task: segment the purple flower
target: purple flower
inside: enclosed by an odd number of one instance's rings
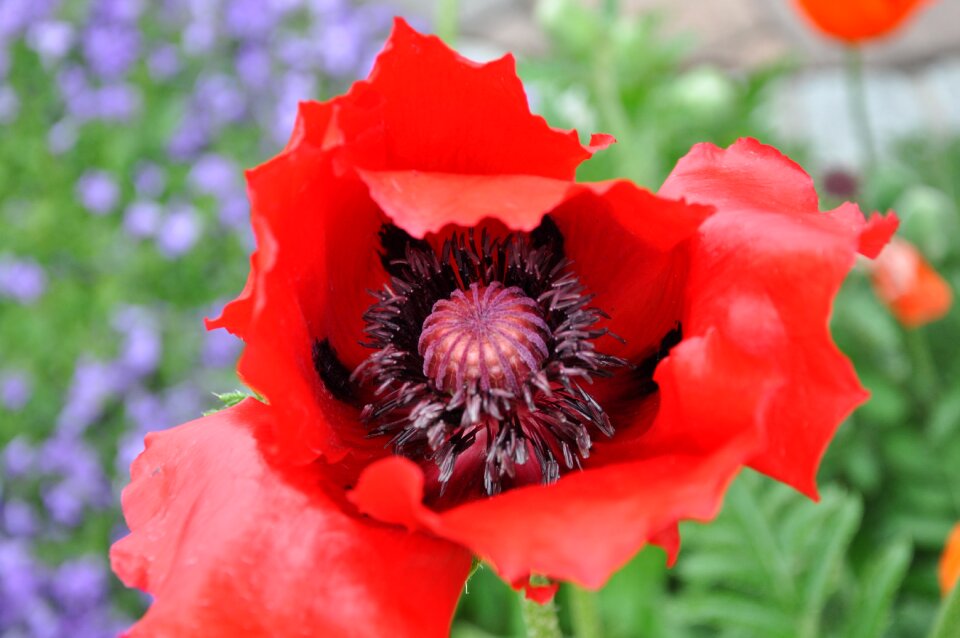
[[[29,604],[25,609],[25,623],[30,636],[33,638],[58,638],[59,630],[59,621],[55,612],[47,602],[40,599],[36,599]]]
[[[253,89],[262,89],[268,85],[272,72],[272,61],[268,52],[262,45],[244,46],[237,54],[235,60],[235,67],[238,75],[247,86]]]
[[[77,126],[74,120],[68,118],[64,118],[53,125],[49,130],[47,136],[47,142],[50,152],[55,155],[60,155],[72,149],[76,143],[78,134]]]
[[[135,189],[139,195],[152,198],[157,197],[162,193],[166,185],[166,171],[160,166],[151,162],[146,162],[139,165],[137,168],[134,180]]]
[[[86,486],[75,480],[65,479],[42,490],[41,496],[44,506],[52,521],[59,525],[70,528],[75,527],[83,520],[83,515],[89,501]]]
[[[184,382],[166,390],[164,397],[164,402],[166,409],[172,418],[171,423],[180,423],[197,418],[206,404],[204,403],[203,396],[194,383]]]
[[[168,215],[163,221],[158,231],[156,241],[158,248],[163,255],[171,259],[176,258],[190,251],[200,237],[201,233],[201,224],[195,209],[189,206],[180,206]]]
[[[249,203],[246,197],[242,194],[238,194],[227,199],[222,205],[219,211],[219,218],[220,222],[224,227],[235,230],[249,227]]]
[[[86,172],[78,181],[76,185],[76,193],[82,205],[91,213],[97,215],[103,215],[111,212],[117,203],[120,195],[119,188],[113,177],[104,171],[92,170]]]
[[[31,505],[25,501],[18,499],[10,499],[2,505],[3,527],[6,533],[12,537],[24,537],[33,536],[39,528],[36,515]]]
[[[60,21],[47,21],[32,25],[27,32],[26,39],[29,46],[36,51],[43,61],[48,64],[58,61],[68,53],[73,43],[74,37],[74,29],[69,23]]]
[[[146,238],[154,235],[159,227],[162,211],[161,205],[153,201],[143,200],[138,200],[131,203],[125,210],[123,226],[126,233],[132,237],[139,239]]]
[[[97,92],[98,106],[98,115],[100,119],[108,121],[127,121],[140,110],[142,99],[138,89],[127,84],[115,84],[103,87]]]
[[[144,434],[140,432],[131,432],[122,436],[118,442],[117,446],[116,461],[116,470],[118,476],[127,477],[131,465],[136,458],[142,453],[145,448],[144,439]]]
[[[225,330],[214,330],[206,333],[202,352],[202,361],[205,366],[215,368],[231,366],[235,364],[243,345],[241,341]]]
[[[29,552],[29,546],[21,540],[9,540],[0,538],[0,599],[4,604],[0,606],[0,628],[12,625],[19,621],[25,609],[38,595],[43,574]]]
[[[0,404],[6,409],[10,411],[19,411],[27,404],[31,397],[32,393],[32,384],[30,379],[25,373],[18,371],[8,371],[0,374]]]
[[[357,72],[363,54],[364,36],[362,23],[353,16],[345,16],[324,24],[320,35],[316,40],[322,48],[320,52],[324,67],[330,74],[339,77],[346,76]]]
[[[97,453],[77,433],[59,432],[43,443],[38,456],[37,470],[43,475],[56,476],[76,482],[82,489],[82,493],[96,493],[105,479]]]
[[[140,388],[128,394],[124,402],[126,417],[137,427],[137,436],[142,439],[142,435],[149,431],[163,429],[174,421],[167,413],[165,405],[161,398]]]
[[[195,163],[190,172],[188,178],[191,184],[198,192],[222,198],[234,194],[237,186],[238,169],[231,161],[219,155],[213,154],[206,154]]]
[[[241,119],[245,112],[246,106],[246,100],[235,79],[229,75],[218,73],[202,76],[195,87],[195,97],[199,110],[210,118],[211,123],[218,126],[235,122]]]
[[[216,31],[213,25],[207,22],[199,21],[190,23],[183,32],[182,41],[184,51],[193,56],[199,56],[207,54],[214,46],[216,42]]]
[[[99,93],[95,88],[86,88],[75,94],[66,103],[69,114],[78,121],[83,122],[97,118],[100,112]]]
[[[4,473],[6,477],[11,479],[21,477],[33,470],[36,458],[36,452],[30,444],[19,435],[7,443],[2,453]]]
[[[108,581],[105,567],[101,561],[93,557],[82,557],[65,562],[57,569],[51,584],[52,596],[64,610],[76,613],[91,609],[104,600],[107,594]]]
[[[275,28],[278,16],[272,11],[270,5],[260,0],[229,0],[225,12],[225,25],[228,32],[235,37],[241,39],[258,39],[266,38]]]
[[[12,123],[15,120],[19,112],[20,101],[17,95],[13,88],[8,86],[0,86],[0,125]]]
[[[156,370],[162,351],[162,346],[160,336],[153,326],[143,325],[132,328],[127,333],[119,361],[125,370],[137,377],[142,377]]]
[[[87,92],[89,88],[89,84],[86,72],[83,68],[77,65],[69,65],[59,72],[56,77],[56,83],[64,100],[69,101],[79,94]]]
[[[6,40],[10,36],[14,35],[24,29],[34,15],[31,0],[6,0],[0,4],[0,40]]]
[[[7,255],[0,254],[0,297],[6,297],[23,304],[30,304],[36,301],[45,292],[47,284],[47,277],[41,266],[32,260],[20,260]]]
[[[276,102],[273,129],[275,140],[279,143],[284,143],[289,137],[296,118],[299,102],[314,95],[316,88],[315,80],[311,74],[291,72],[284,76],[281,84]]]
[[[180,70],[180,63],[178,51],[175,46],[167,44],[159,46],[150,53],[147,60],[147,67],[150,74],[153,79],[159,81],[165,80],[175,75]]]
[[[142,0],[99,0],[93,3],[93,12],[95,17],[98,22],[106,22],[131,23],[135,22],[140,16],[143,10],[143,4]]]
[[[81,432],[98,419],[106,400],[119,392],[129,380],[121,367],[92,360],[82,360],[76,365],[66,401],[58,416],[57,425],[64,432],[77,433]]]
[[[170,140],[168,147],[169,152],[175,159],[184,160],[194,156],[206,146],[210,140],[209,130],[202,119],[195,114],[187,113],[181,121],[179,127]]]
[[[278,57],[287,67],[301,71],[307,71],[317,66],[321,61],[321,53],[317,43],[311,38],[297,36],[285,39],[278,44]]]
[[[139,35],[136,29],[118,23],[108,24],[99,23],[91,25],[83,35],[83,49],[85,57],[93,71],[102,78],[110,80],[122,77],[129,69],[136,60],[139,52]]]

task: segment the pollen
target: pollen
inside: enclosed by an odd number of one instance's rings
[[[477,389],[487,392],[504,391],[515,396],[520,394],[524,382],[530,374],[539,371],[549,352],[547,342],[551,330],[542,317],[540,305],[515,286],[506,287],[497,281],[485,287],[473,282],[467,291],[456,289],[448,299],[437,301],[424,323],[418,345],[419,354],[423,357],[423,373],[442,392],[453,394],[462,389]]]

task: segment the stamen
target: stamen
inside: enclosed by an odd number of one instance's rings
[[[369,383],[375,398],[363,409],[362,418],[372,424],[370,436],[387,436],[395,452],[413,459],[430,459],[438,465],[441,494],[450,481],[458,480],[458,493],[467,490],[482,477],[458,474],[457,459],[476,444],[484,446],[482,485],[488,495],[535,478],[547,483],[557,480],[562,471],[578,468],[589,455],[595,433],[612,437],[614,427],[600,405],[580,386],[626,365],[626,361],[597,351],[594,341],[611,333],[595,325],[607,315],[590,305],[592,299],[564,256],[564,237],[548,216],[534,232],[493,241],[485,232],[478,243],[472,233],[451,236],[438,252],[393,226],[381,230],[383,264],[391,278],[364,316],[370,347],[377,351],[355,370],[350,379]],[[517,471],[532,461],[538,471]]]

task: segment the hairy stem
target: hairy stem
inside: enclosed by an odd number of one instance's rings
[[[542,605],[527,598],[521,590],[519,594],[521,598],[521,607],[527,638],[564,638],[560,628],[557,610],[554,599]]]
[[[568,597],[573,628],[576,638],[602,638],[604,634],[600,615],[597,603],[597,594],[575,586],[570,586],[568,590]]]

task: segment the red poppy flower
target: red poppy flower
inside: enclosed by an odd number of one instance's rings
[[[948,594],[960,579],[960,523],[953,528],[953,529],[947,541],[939,566],[939,581],[941,590],[944,595]]]
[[[828,36],[850,43],[855,43],[886,35],[901,26],[926,0],[796,0],[800,9],[818,29]]]
[[[907,241],[898,239],[891,242],[871,265],[871,277],[877,296],[886,304],[897,319],[906,327],[918,327],[939,319],[946,315],[952,304],[952,292],[948,284],[932,267],[915,247]]]
[[[446,633],[472,555],[480,555],[518,587],[533,573],[598,587],[648,541],[677,552],[679,519],[712,517],[739,467],[750,465],[815,497],[815,467],[838,424],[867,395],[826,329],[831,302],[858,252],[875,256],[897,224],[894,217],[866,220],[853,204],[820,214],[810,177],[778,151],[746,139],[725,150],[698,145],[678,166],[658,195],[621,180],[586,185],[573,182],[576,166],[612,139],[596,135],[588,147],[530,113],[511,58],[475,65],[399,21],[369,79],[327,103],[303,103],[292,139],[282,154],[247,175],[258,244],[246,290],[210,326],[225,327],[247,342],[238,373],[264,397],[150,437],[122,501],[132,533],[112,548],[113,567],[125,583],[152,592],[155,602],[130,635],[275,635],[438,636]]]

